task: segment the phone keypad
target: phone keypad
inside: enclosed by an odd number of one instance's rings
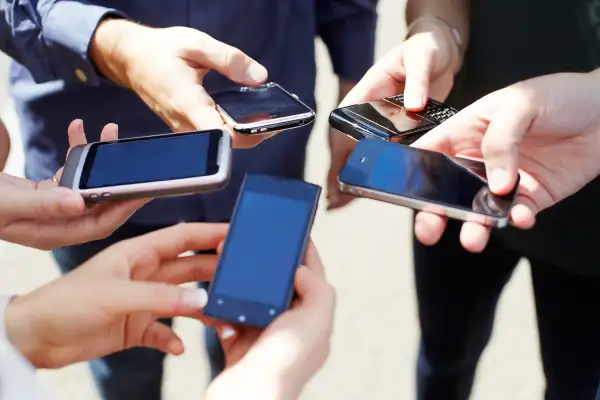
[[[418,114],[422,113],[432,117],[438,120],[439,122],[443,122],[451,117],[457,113],[448,107],[443,106],[432,102],[428,102],[425,107],[423,111],[416,113]],[[404,105],[404,97],[403,93],[398,95],[390,97]]]

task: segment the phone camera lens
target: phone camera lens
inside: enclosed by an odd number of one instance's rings
[[[299,120],[298,125],[303,125],[304,124],[304,120]]]

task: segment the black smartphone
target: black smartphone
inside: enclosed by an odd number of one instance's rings
[[[270,82],[256,87],[245,86],[215,93],[211,95],[216,104],[218,110],[225,121],[236,132],[242,134],[260,134],[300,127],[312,123],[316,114],[296,96],[290,93],[278,84]]]
[[[504,196],[497,196],[489,190],[484,162],[475,160],[449,156],[439,153],[396,144],[376,139],[363,139],[358,142],[338,178],[341,191],[352,195],[374,199],[419,210],[423,210],[456,219],[475,222],[496,227],[505,227],[508,223],[510,211],[516,198],[518,183],[512,193]]]
[[[236,204],[230,227],[213,281],[210,285],[208,302],[203,313],[216,319],[236,324],[263,328],[289,307],[294,293],[293,284],[296,270],[303,259],[318,204],[321,188],[316,185],[292,179],[256,174],[248,174],[245,179]]]
[[[367,103],[353,105],[336,109],[330,114],[329,123],[332,127],[357,140],[365,138],[375,138],[406,145],[411,144],[424,134],[454,115],[458,111],[453,108],[430,98],[424,110],[415,113],[407,110],[404,106],[404,96],[401,94]]]
[[[231,137],[226,129],[213,130],[171,134],[173,133],[124,139],[108,142],[97,142],[75,147],[69,153],[59,185],[80,192],[87,203],[96,203],[106,201],[118,201],[135,198],[173,196],[211,191],[223,188],[229,181],[231,170]]]

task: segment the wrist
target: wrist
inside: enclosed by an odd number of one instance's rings
[[[29,314],[24,306],[22,297],[14,296],[6,307],[4,318],[6,337],[13,347],[36,368],[44,368],[46,364],[42,343],[38,339],[34,332],[33,325],[34,315]]]
[[[450,66],[455,75],[460,69],[463,62],[465,50],[464,40],[459,31],[447,21],[436,16],[430,15],[423,15],[414,20],[407,28],[407,32],[406,39],[420,33],[438,33],[443,40],[450,54]]]
[[[127,88],[131,88],[130,69],[132,62],[135,58],[134,51],[128,44],[138,35],[140,30],[150,29],[125,19],[119,18],[108,18],[101,21],[98,25],[90,44],[89,51],[89,57],[100,74],[117,84]]]
[[[276,376],[272,376],[259,369],[244,365],[244,360],[232,367],[228,368],[215,379],[210,385],[205,396],[207,400],[228,400],[247,399],[251,393],[253,398],[259,398],[262,400],[294,400],[299,397],[300,391],[295,389],[293,383]]]

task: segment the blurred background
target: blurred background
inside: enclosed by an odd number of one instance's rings
[[[302,399],[354,400],[365,399],[381,400],[414,398],[414,366],[418,345],[418,329],[411,258],[411,212],[407,209],[368,200],[358,200],[342,210],[329,213],[325,211],[323,198],[313,231],[313,238],[320,250],[326,266],[329,279],[338,291],[338,307],[332,353],[326,365],[304,392]],[[476,400],[518,399],[542,399],[543,384],[528,266],[522,262],[501,298],[492,341],[482,358],[472,398]],[[202,344],[202,328],[197,322],[180,319],[174,325],[187,346],[184,356],[167,358],[163,393],[166,400],[202,399],[209,375]],[[0,242],[0,293],[22,293],[33,289],[59,276],[57,269],[48,253]],[[310,144],[307,181],[324,185],[329,163],[327,140],[327,119],[329,111],[336,106],[337,84],[325,47],[318,41],[318,115]],[[98,400],[85,363],[54,371],[40,371],[39,375],[55,399]],[[379,13],[377,59],[402,40],[405,32],[403,0],[380,0]],[[3,55],[0,59],[0,106],[2,117],[10,131],[13,145],[7,172],[22,176],[23,158],[16,117],[7,91],[6,76],[9,60]]]

